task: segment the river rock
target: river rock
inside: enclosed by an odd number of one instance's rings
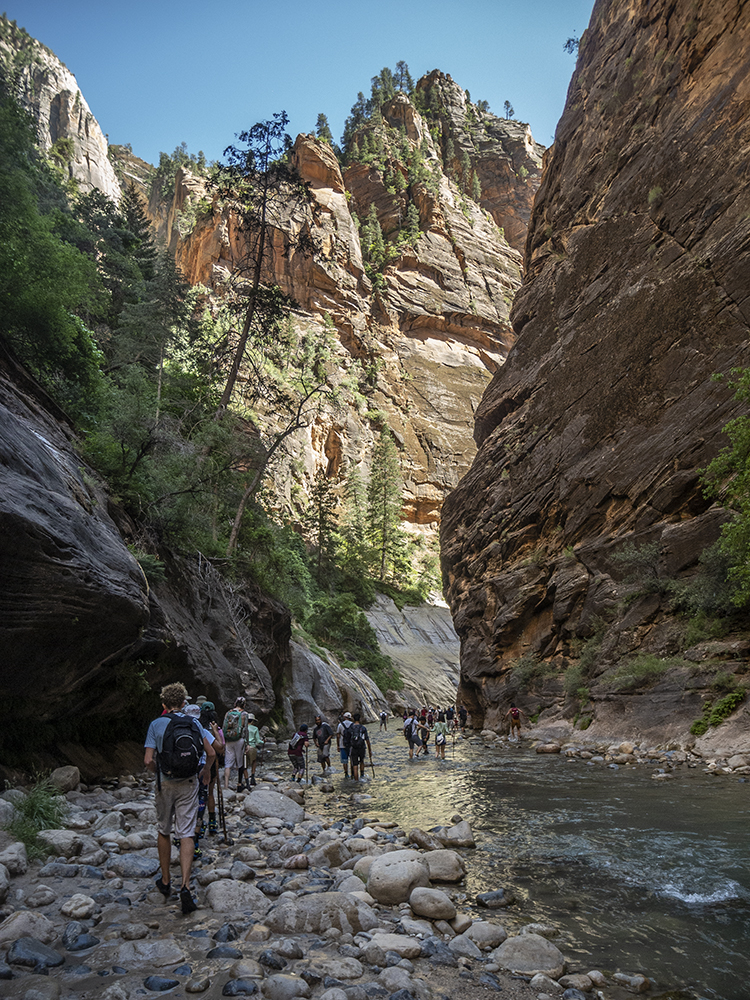
[[[323,892],[310,895],[280,900],[268,913],[265,921],[271,930],[278,933],[323,933],[331,927],[346,933],[355,934],[361,931],[368,931],[379,925],[378,917],[370,906],[358,900],[348,893],[334,892]]]
[[[222,990],[222,996],[234,997],[251,995],[257,992],[258,988],[256,983],[248,979],[238,978],[227,981]]]
[[[482,959],[482,954],[476,943],[466,934],[454,936],[448,943],[449,949],[456,954],[464,956],[473,959]]]
[[[486,921],[477,920],[473,922],[465,933],[482,951],[491,950],[498,947],[506,940],[508,936],[506,930],[502,925]]]
[[[0,796],[0,828],[5,828],[14,818],[16,813],[16,809],[12,802]]]
[[[557,982],[545,974],[539,972],[531,978],[529,986],[548,995],[557,995],[563,992],[563,987]]]
[[[10,875],[5,865],[0,864],[0,903],[2,903],[6,900],[10,887]],[[37,905],[45,905],[43,902]],[[43,887],[50,891],[48,887]],[[36,905],[30,903],[28,905]]]
[[[264,975],[264,971],[259,962],[254,959],[248,958],[243,958],[234,962],[229,969],[229,973],[232,978],[239,979],[262,979]],[[251,940],[247,935],[244,940]]]
[[[308,858],[311,866],[339,867],[352,857],[351,853],[341,840],[337,839],[323,844],[309,852]]]
[[[429,887],[429,869],[424,858],[419,852],[407,849],[394,851],[376,858],[370,868],[367,881],[367,890],[378,902],[390,905],[408,901],[411,893],[415,887]]]
[[[48,854],[70,858],[80,854],[83,842],[79,832],[66,829],[47,829],[39,831],[36,838],[47,850]]]
[[[431,888],[417,887],[411,893],[409,897],[409,904],[414,913],[432,920],[452,920],[456,914],[456,908],[452,901],[445,893],[438,889]]]
[[[36,938],[30,937],[22,937],[12,943],[7,956],[8,965],[19,965],[25,967],[46,969],[64,964],[65,959],[62,954]]]
[[[80,783],[80,772],[77,766],[71,765],[66,765],[54,769],[49,776],[49,780],[51,784],[56,790],[62,794],[76,790]]]
[[[279,974],[270,976],[263,981],[262,988],[264,996],[270,1000],[293,1000],[298,997],[305,998],[310,997],[311,991],[310,987],[305,980],[298,976]]]
[[[160,869],[158,858],[132,854],[123,854],[112,858],[109,865],[110,869],[123,878],[131,879],[150,878],[157,874]]]
[[[535,934],[525,934],[509,938],[491,953],[492,960],[503,968],[522,975],[532,976],[539,972],[549,975],[551,979],[558,979],[563,975],[565,963],[564,957],[557,947],[545,938]]]
[[[363,974],[364,970],[360,961],[352,957],[342,957],[338,958],[332,958],[316,959],[314,967],[328,977],[332,977],[339,980],[346,980],[359,979]]]
[[[515,898],[512,893],[507,892],[503,888],[482,893],[476,895],[476,903],[480,906],[488,908],[501,908],[509,905],[514,902]]]
[[[19,841],[11,844],[0,853],[0,864],[4,865],[8,872],[12,876],[24,875],[28,869],[28,859],[25,845]]]
[[[581,991],[583,993],[589,992],[593,989],[594,983],[587,974],[569,974],[561,977],[559,980],[560,985],[567,989],[570,988]]]
[[[152,992],[163,992],[170,990],[179,985],[179,980],[153,975],[148,977],[144,981],[144,985],[146,989]]]
[[[409,842],[416,844],[417,847],[427,851],[442,850],[444,845],[437,838],[430,834],[419,828],[413,828],[409,834]]]
[[[43,883],[39,883],[34,889],[30,895],[26,898],[26,905],[30,908],[37,908],[49,905],[55,901],[57,897],[55,892],[48,886]],[[2,877],[0,873],[0,887]]]
[[[402,990],[408,991],[409,995],[413,995],[414,984],[412,978],[407,970],[396,966],[384,969],[378,976],[378,982],[392,995]]]
[[[222,879],[209,885],[206,894],[206,899],[214,912],[221,913],[239,912],[249,910],[256,916],[265,916],[272,904],[259,888],[251,884],[226,879]]]
[[[549,743],[547,744],[541,744],[536,747],[536,752],[539,754],[555,754],[561,752],[561,745],[554,743]]]
[[[650,989],[651,984],[648,978],[640,974],[634,975],[630,975],[619,973],[615,973],[612,977],[613,980],[623,986],[638,993],[646,992]]]
[[[97,911],[97,904],[91,897],[81,893],[76,893],[63,903],[60,909],[61,914],[73,920],[84,920],[89,918]]]
[[[464,878],[466,871],[466,866],[463,857],[455,851],[448,849],[441,849],[427,852],[424,856],[424,860],[428,867],[429,877],[431,881],[451,883],[458,882]]]
[[[378,932],[373,935],[372,940],[384,954],[390,951],[395,951],[400,957],[409,959],[419,957],[422,951],[422,946],[420,941],[405,935],[390,933],[386,932],[380,933]]]
[[[26,910],[18,910],[6,918],[0,925],[0,947],[21,938],[34,938],[45,944],[49,944],[57,938],[57,929],[54,923],[42,914]]]
[[[148,966],[159,968],[179,965],[186,960],[186,954],[173,937],[164,938],[130,941],[121,944],[116,948],[114,964],[128,968],[132,966]]]
[[[301,823],[304,819],[304,807],[282,793],[271,790],[255,789],[252,794],[247,796],[244,803],[244,810],[247,815],[259,818],[279,818],[282,822]]]
[[[450,828],[442,827],[435,831],[436,838],[442,842],[445,847],[474,847],[475,843],[469,822],[462,820]]]
[[[211,984],[211,978],[207,975],[199,975],[186,982],[185,989],[188,994],[196,994],[205,992]]]

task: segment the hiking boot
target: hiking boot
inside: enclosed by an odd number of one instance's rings
[[[171,894],[171,883],[167,883],[165,884],[160,876],[156,881],[155,885],[158,890],[165,898],[169,898]]]
[[[251,775],[249,786],[255,786],[256,784],[256,779],[254,775]]]
[[[210,816],[209,819],[208,833],[210,837],[211,836],[216,835],[218,831],[217,826],[217,822],[215,816]]]
[[[188,914],[197,910],[197,904],[188,886],[183,886],[180,891],[180,900],[182,912],[184,914]]]
[[[244,787],[242,782],[239,782],[237,786],[237,790],[236,788],[237,793],[241,793],[243,791],[243,787]]]

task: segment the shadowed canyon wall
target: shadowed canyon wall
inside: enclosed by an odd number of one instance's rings
[[[703,496],[699,472],[727,442],[720,429],[738,411],[729,388],[711,376],[750,363],[750,194],[747,151],[750,138],[750,17],[747,3],[680,0],[598,0],[581,43],[567,102],[536,198],[527,238],[524,282],[516,296],[511,316],[516,342],[477,409],[475,435],[479,450],[471,470],[444,505],[441,535],[446,592],[462,645],[461,695],[485,724],[496,725],[513,695],[530,709],[548,706],[541,719],[574,718],[585,709],[591,726],[658,734],[700,716],[701,697],[686,681],[670,691],[656,686],[644,699],[614,695],[600,676],[605,669],[637,651],[702,661],[710,651],[683,649],[680,625],[658,592],[639,597],[623,608],[623,572],[612,557],[626,545],[656,547],[655,573],[660,580],[689,578],[704,548],[714,542],[726,513]],[[563,710],[562,678],[594,636],[599,649],[584,692]],[[524,656],[544,661],[551,671],[546,695],[529,695],[511,671]],[[717,651],[728,670],[747,668],[747,643]]]

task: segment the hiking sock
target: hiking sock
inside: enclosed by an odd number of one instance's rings
[[[208,831],[209,835],[215,835],[217,832],[217,828],[216,813],[209,813],[209,820]]]

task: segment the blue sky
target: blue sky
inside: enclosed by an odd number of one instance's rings
[[[111,143],[131,143],[135,154],[152,163],[184,141],[193,154],[202,149],[209,159],[218,159],[237,133],[283,109],[290,116],[289,134],[313,131],[319,112],[326,114],[337,141],[359,90],[369,95],[371,77],[405,59],[415,80],[435,67],[451,75],[473,98],[488,100],[491,110],[502,117],[504,101],[509,100],[518,119],[529,123],[536,141],[550,145],[576,60],[562,50],[567,37],[580,35],[588,24],[594,0],[317,0],[215,0],[211,3],[169,0],[6,0],[6,15],[55,52],[76,77],[85,98]]]

